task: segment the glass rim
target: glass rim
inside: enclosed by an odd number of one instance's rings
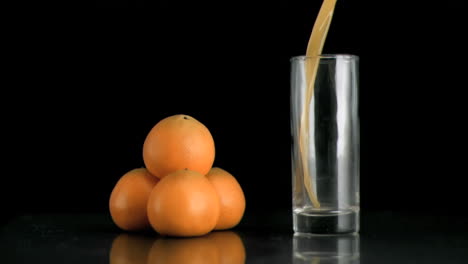
[[[336,59],[355,60],[359,60],[359,56],[351,54],[319,54],[321,55],[313,56],[307,56],[303,55],[291,57],[290,60],[290,61],[305,60],[316,58],[328,60]]]

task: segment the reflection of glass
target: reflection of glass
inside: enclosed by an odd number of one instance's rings
[[[343,235],[319,235],[301,234],[295,233],[293,239],[293,264],[319,264],[359,264],[360,262],[359,235],[355,234]]]
[[[235,232],[227,231],[223,232],[213,232],[203,237],[187,238],[160,238],[152,239],[136,235],[122,234],[115,238],[110,251],[110,264],[147,264],[199,264],[197,263],[209,264],[213,263],[220,264],[244,264],[246,256],[245,249],[242,240]]]
[[[359,231],[359,131],[358,108],[358,57],[351,55],[322,55],[317,57],[295,57],[291,59],[291,121],[292,143],[293,219],[294,232],[326,234],[351,233]],[[318,70],[312,86],[308,85],[307,74],[312,66],[318,63]]]

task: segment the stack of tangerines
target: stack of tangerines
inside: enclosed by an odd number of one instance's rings
[[[143,146],[143,158],[146,168],[135,169],[127,173],[118,181],[111,194],[109,205],[111,216],[116,225],[125,230],[130,231],[140,230],[152,227],[156,231],[162,235],[179,236],[198,236],[206,234],[214,230],[222,230],[232,228],[240,222],[245,210],[245,199],[244,194],[237,180],[228,172],[219,168],[212,168],[215,156],[215,147],[213,138],[209,130],[202,123],[187,115],[174,115],[166,118],[157,123],[148,134]]]

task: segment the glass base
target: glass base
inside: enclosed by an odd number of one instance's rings
[[[346,210],[340,211],[319,209],[321,210],[313,209],[308,209],[304,210],[294,210],[293,215],[293,227],[295,232],[300,233],[323,234],[342,234],[359,232],[359,211],[355,210]]]

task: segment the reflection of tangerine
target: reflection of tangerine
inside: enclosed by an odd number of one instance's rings
[[[246,204],[244,194],[241,187],[233,175],[222,169],[218,168],[212,168],[206,176],[215,188],[219,196],[220,202],[220,215],[217,223],[215,229],[220,230],[232,228],[238,224],[242,218],[244,213]]]
[[[185,238],[181,239],[173,238],[162,238],[155,241],[150,251],[147,264],[219,264],[219,257],[217,248],[213,241],[204,237],[198,237],[196,238]]]
[[[146,264],[150,250],[154,240],[147,238],[135,235],[121,234],[114,239],[109,255],[109,260],[110,264]]]
[[[215,156],[215,148],[212,136],[208,129],[201,123],[197,120],[187,115],[175,115],[166,118],[158,122],[152,129],[146,137],[143,148],[143,160],[148,170],[154,175],[161,178],[174,171],[186,169],[196,171],[204,175],[211,169]]]
[[[148,198],[153,188],[159,180],[148,172],[145,168],[138,168],[130,171],[123,176],[120,179],[115,186],[111,194],[109,202],[109,208],[111,216],[115,224],[122,229],[129,231],[139,230],[143,229],[150,228],[147,215],[147,204]]]
[[[207,238],[214,242],[217,247],[219,254],[220,260],[219,264],[245,264],[246,255],[245,248],[241,239],[235,232],[229,231],[225,231],[223,232],[213,232],[208,235]]]
[[[149,197],[147,211],[149,221],[153,228],[160,234],[174,236],[200,236],[212,231],[216,224],[219,216],[219,199],[215,189],[208,179],[203,175],[197,172],[188,170],[181,170],[170,174],[163,178],[154,188]]]

